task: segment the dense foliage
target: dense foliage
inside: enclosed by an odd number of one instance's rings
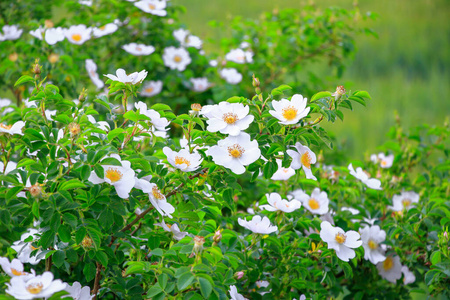
[[[28,12],[30,21],[25,24],[17,18],[26,1],[1,4],[3,21],[15,22],[20,28],[2,27],[0,85],[12,91],[16,101],[2,100],[0,131],[1,156],[0,195],[1,266],[0,283],[8,298],[26,299],[72,297],[76,299],[245,299],[317,299],[343,297],[347,299],[409,299],[411,292],[448,296],[450,262],[449,247],[450,203],[448,121],[441,127],[422,126],[406,131],[399,122],[388,134],[389,140],[367,161],[354,161],[341,152],[338,141],[331,140],[321,123],[344,121],[344,113],[371,99],[366,91],[347,91],[341,86],[334,92],[311,93],[319,81],[294,78],[303,61],[316,57],[329,59],[332,66],[343,69],[341,58],[352,51],[352,12],[336,9],[316,13],[311,6],[301,13],[291,10],[275,12],[256,22],[234,22],[232,39],[222,41],[226,54],[211,64],[201,50],[201,40],[180,30],[175,15],[181,9],[161,0],[146,0],[133,3],[125,1],[63,1],[69,18],[49,21],[31,38],[18,30],[34,30],[53,14],[50,3],[34,3]],[[100,89],[107,77],[105,93],[84,90],[89,79]],[[54,27],[76,25],[92,19],[85,27],[62,28]],[[162,92],[155,93],[159,85],[146,80],[162,81]],[[105,30],[115,30],[106,35],[90,38]],[[153,95],[151,102],[142,95]]]

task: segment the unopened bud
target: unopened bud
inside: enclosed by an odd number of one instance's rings
[[[81,243],[82,247],[87,248],[93,248],[93,241],[90,237],[86,235],[83,239]]]
[[[54,63],[58,62],[59,58],[59,55],[54,53],[53,53],[49,55],[48,58],[49,62],[53,64],[56,64]]]
[[[84,102],[86,98],[87,90],[84,88],[83,88],[80,94],[78,99],[80,102]]]
[[[197,112],[201,111],[202,107],[201,105],[197,103],[193,103],[192,105],[191,103],[191,108],[193,111],[197,111]]]
[[[448,239],[448,232],[446,231],[444,231],[443,235],[445,239],[449,240]]]
[[[44,23],[46,28],[52,28],[54,27],[54,23],[50,20],[45,20],[45,21]]]
[[[260,82],[258,78],[253,74],[252,77],[252,83],[253,87],[260,87]]]
[[[8,57],[9,60],[13,62],[17,61],[18,57],[18,54],[16,52],[12,52],[14,53],[11,53]]]
[[[32,72],[36,75],[37,75],[41,74],[41,70],[42,66],[39,65],[39,59],[36,59],[34,65],[33,64],[33,68]]]
[[[193,249],[193,253],[196,255],[201,253],[203,250],[203,245],[205,241],[205,238],[201,236],[195,236],[194,238],[194,242],[195,244]]]
[[[70,132],[72,136],[78,135],[80,133],[81,129],[79,124],[77,123],[71,122],[73,123],[70,123],[68,127]]]
[[[236,272],[234,275],[234,277],[238,280],[239,280],[244,276],[244,272],[242,271],[238,271],[240,272]]]
[[[221,231],[220,229],[216,231],[213,237],[213,241],[216,243],[219,243],[221,241],[222,237]]]
[[[37,197],[42,194],[42,189],[40,185],[40,184],[37,183],[33,185],[28,189],[30,193],[33,197]]]

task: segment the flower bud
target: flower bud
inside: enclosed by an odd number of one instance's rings
[[[54,23],[50,20],[45,20],[44,24],[46,28],[52,28],[54,27]]]
[[[53,53],[49,55],[48,58],[49,62],[53,64],[56,64],[54,63],[58,62],[59,58],[59,55],[54,53]]]
[[[201,236],[195,236],[194,238],[194,242],[195,244],[193,249],[193,253],[196,255],[201,253],[203,250],[203,245],[205,241],[205,238]]]
[[[238,271],[240,272],[236,272],[234,275],[234,277],[238,280],[239,280],[244,276],[244,272],[242,271]]]
[[[39,65],[39,59],[36,59],[32,69],[32,72],[36,75],[42,74],[41,73],[41,69],[43,67]]]
[[[331,95],[334,96],[335,96],[335,100],[337,100],[341,98],[346,92],[345,88],[343,87],[345,86],[339,86],[336,88],[336,92]]]
[[[42,194],[42,189],[40,185],[40,184],[37,183],[33,185],[28,189],[30,193],[33,197],[37,197]]]
[[[12,52],[14,53],[11,53],[8,57],[9,60],[13,62],[17,61],[18,57],[18,54],[16,52]]]
[[[80,94],[78,99],[81,103],[85,101],[87,94],[87,90],[84,88],[83,88]]]
[[[93,248],[93,241],[87,234],[83,239],[81,243],[82,247],[85,248]]]
[[[72,136],[78,135],[80,132],[81,131],[80,126],[79,124],[73,122],[71,123],[70,123],[68,127],[70,132]]]
[[[191,110],[189,112],[190,115],[194,117],[197,117],[198,116],[200,111],[201,111],[202,107],[201,105],[197,103],[193,103],[192,105],[191,103]]]
[[[252,77],[252,83],[253,87],[260,87],[260,82],[258,78],[253,74]]]
[[[216,243],[219,243],[221,240],[222,238],[221,231],[220,229],[216,231],[213,237],[213,241]]]

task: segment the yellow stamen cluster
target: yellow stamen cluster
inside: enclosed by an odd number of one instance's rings
[[[83,239],[81,243],[81,245],[85,248],[92,248],[93,246],[93,241],[90,237],[86,235]]]
[[[138,46],[139,47],[136,47],[137,52],[138,51],[142,51],[142,48]]]
[[[21,271],[19,271],[13,268],[11,268],[11,273],[16,276],[18,276],[27,275],[28,273]]]
[[[341,96],[345,94],[346,92],[345,88],[343,87],[345,86],[338,86],[336,89],[336,94]]]
[[[310,198],[308,202],[309,207],[314,210],[316,210],[320,208],[320,204],[319,203],[316,199],[312,198]]]
[[[71,36],[73,40],[78,42],[81,41],[82,37],[81,34],[75,33],[76,34],[72,34],[72,36]]]
[[[54,53],[53,53],[49,55],[48,58],[49,62],[53,64],[57,62],[59,59],[59,55]]]
[[[177,55],[175,56],[174,56],[173,60],[177,63],[181,62],[182,60],[181,56]]]
[[[192,110],[197,112],[201,111],[202,107],[201,105],[197,103],[193,103],[192,105],[191,103],[191,108]]]
[[[32,283],[27,286],[26,285],[26,289],[29,293],[33,294],[37,294],[41,292],[43,288],[43,284],[41,283]]]
[[[144,92],[149,93],[153,92],[154,88],[153,87],[149,87],[144,90],[146,91]]]
[[[68,127],[71,134],[74,135],[78,135],[80,133],[81,129],[79,124],[77,123],[70,123]]]
[[[309,169],[311,168],[311,163],[312,159],[309,153],[310,152],[305,152],[301,157],[301,161],[302,165]]]
[[[383,269],[386,271],[390,270],[394,265],[393,259],[390,257],[386,257],[385,261],[383,263]]]
[[[191,165],[190,161],[183,157],[177,156],[175,158],[175,164],[178,165],[187,164],[185,165],[189,166]]]
[[[368,245],[370,249],[374,250],[378,248],[378,244],[372,240],[369,240]]]
[[[409,199],[403,199],[402,202],[404,208],[408,208],[411,204],[412,201]]]
[[[225,113],[222,118],[224,119],[222,120],[228,124],[233,124],[238,120],[238,116],[236,114],[229,112],[227,113]]]
[[[0,123],[0,127],[4,129],[9,130],[12,128],[12,125],[5,125],[7,124]]]
[[[245,151],[245,149],[238,144],[235,144],[231,146],[227,147],[229,155],[235,158],[240,158]]]
[[[339,233],[337,233],[335,237],[336,242],[340,243],[338,244],[342,244],[346,241],[346,237],[345,234]]]
[[[106,26],[105,25],[100,27],[99,26],[99,30],[101,30],[101,31],[105,30]]]
[[[282,115],[286,120],[290,121],[294,119],[297,115],[297,109],[290,105],[286,107],[282,110]]]
[[[164,199],[164,196],[160,191],[157,186],[154,186],[152,189],[152,193],[154,197],[158,200],[160,200]]]
[[[122,173],[118,170],[113,168],[109,168],[105,173],[105,177],[109,179],[112,183],[114,183],[118,181],[123,177]]]
[[[54,27],[54,23],[50,20],[45,20],[45,21],[44,23],[46,28],[52,28]]]
[[[156,6],[152,4],[148,4],[149,9],[153,10],[156,9]]]

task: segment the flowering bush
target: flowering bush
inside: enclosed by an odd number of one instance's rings
[[[191,76],[217,70],[200,64],[188,69],[188,65],[207,60],[196,50],[202,43],[187,31],[171,32],[172,26],[163,17],[178,10],[165,1],[144,0],[133,3],[109,1],[86,6],[68,0],[66,6],[80,10],[75,20],[94,13],[99,21],[110,15],[111,23],[103,28],[41,29],[43,41],[15,40],[19,29],[3,28],[2,38],[17,51],[27,48],[41,60],[55,51],[74,51],[74,56],[60,53],[57,62],[72,62],[72,67],[37,62],[30,68],[26,59],[13,61],[16,67],[2,79],[1,85],[11,88],[19,102],[2,104],[0,129],[1,163],[0,212],[1,232],[0,283],[6,299],[62,298],[85,299],[294,299],[340,297],[347,299],[408,299],[411,292],[448,296],[450,203],[448,121],[441,127],[420,126],[408,132],[398,124],[388,134],[389,140],[378,153],[363,161],[355,161],[339,152],[339,146],[321,126],[323,121],[334,122],[357,103],[364,104],[371,98],[366,91],[347,91],[341,86],[333,93],[326,91],[301,95],[296,83],[274,87],[270,74],[262,73],[268,85],[261,84],[258,77],[249,78],[250,68],[246,70],[239,88],[217,81],[212,89],[210,83]],[[72,48],[90,41],[91,35],[99,37],[98,49],[111,49],[111,54],[102,60],[102,68],[112,74],[99,76],[87,48]],[[267,59],[273,56],[240,50],[229,51],[226,61],[238,64]],[[115,37],[116,48],[109,48],[99,36],[118,30],[130,30],[137,39],[124,34]],[[195,92],[208,91],[217,104],[191,103],[191,84]],[[88,75],[97,86],[106,84],[106,92],[95,95],[80,89]],[[158,95],[168,104],[141,101],[144,93],[151,94],[156,90],[164,90]],[[151,27],[161,44],[141,44]],[[115,24],[108,10],[117,7],[120,16],[132,16]],[[220,74],[235,81],[236,75],[224,68]],[[46,45],[59,45],[63,39],[74,45],[64,44],[60,50]],[[113,59],[118,68],[105,67]],[[76,100],[71,100],[76,90],[81,91]],[[89,70],[82,76],[81,64]],[[130,60],[126,53],[137,56]]]

